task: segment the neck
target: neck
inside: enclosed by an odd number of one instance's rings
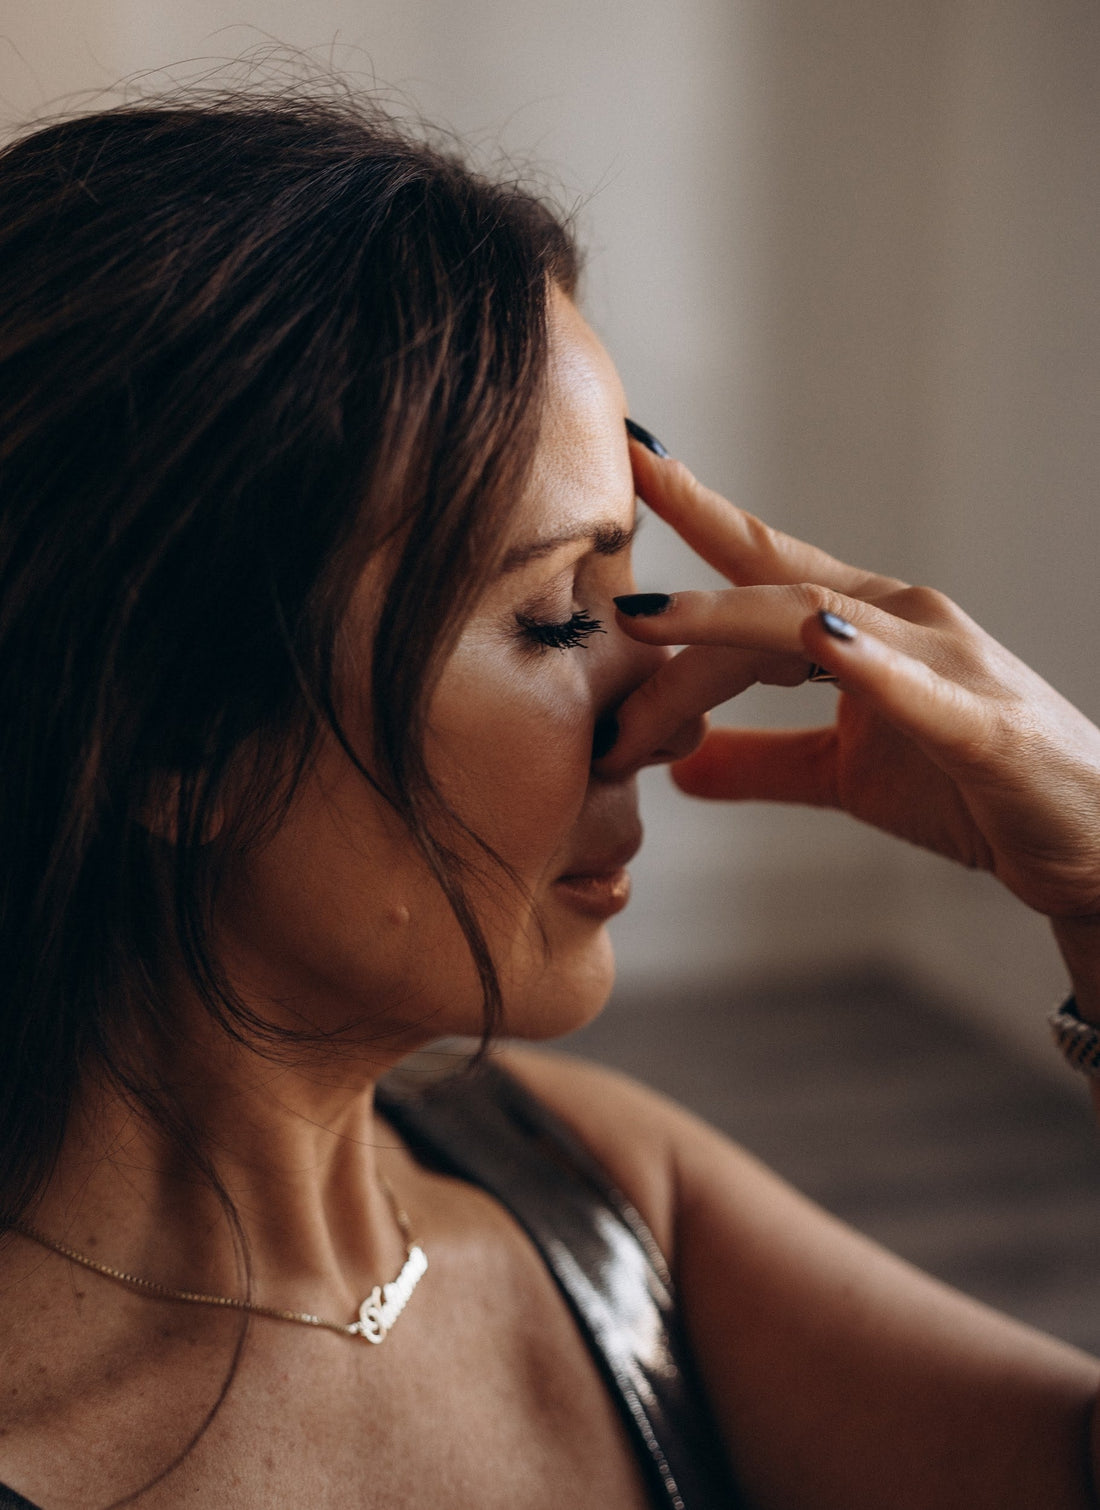
[[[405,1245],[380,1179],[388,1172],[400,1198],[402,1156],[395,1136],[374,1110],[374,1085],[389,1063],[366,1064],[343,1054],[315,1060],[309,1050],[297,1051],[293,1064],[264,1058],[212,1029],[184,1037],[191,1050],[164,1067],[163,1079],[195,1140],[194,1150],[183,1150],[177,1134],[143,1110],[137,1112],[101,1077],[88,1079],[73,1116],[54,1178],[30,1218],[44,1234],[104,1263],[176,1288],[242,1297],[246,1284],[235,1223],[247,1249],[253,1301],[350,1319],[364,1294],[396,1273],[405,1256]]]

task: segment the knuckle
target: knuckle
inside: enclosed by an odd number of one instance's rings
[[[762,556],[767,554],[774,555],[781,552],[782,540],[772,528],[756,516],[746,513],[743,517],[744,529],[752,548]]]
[[[848,590],[850,596],[859,598],[870,603],[876,603],[883,599],[892,598],[909,590],[910,585],[902,580],[871,571],[858,571],[853,577]]]
[[[837,594],[819,584],[811,582],[800,582],[792,586],[790,590],[798,608],[808,615],[826,611],[838,611],[844,614],[847,609],[841,605]]]
[[[694,474],[681,459],[675,458],[666,464],[668,471],[669,481],[673,489],[678,493],[692,497],[696,495],[702,490],[702,486]]]
[[[800,557],[805,548],[799,541],[753,516],[748,516],[747,527],[754,561],[758,563],[758,571],[762,579],[777,582],[789,582],[797,579],[804,567],[800,562]]]
[[[895,595],[891,607],[893,611],[910,620],[927,626],[946,627],[959,623],[964,616],[956,604],[944,593],[938,589],[922,585],[916,585],[904,589]]]

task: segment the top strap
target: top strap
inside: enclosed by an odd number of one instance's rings
[[[40,1510],[37,1506],[5,1485],[0,1484],[0,1510]]]
[[[509,1210],[531,1238],[560,1289],[620,1411],[647,1476],[654,1505],[664,1510],[742,1510],[747,1505],[735,1484],[691,1355],[667,1265],[646,1224],[575,1135],[537,1098],[500,1067],[486,1061],[476,1071],[459,1073],[414,1093],[386,1083],[379,1087],[378,1107],[423,1161],[484,1189]]]

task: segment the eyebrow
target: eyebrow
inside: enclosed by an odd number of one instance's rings
[[[632,542],[637,532],[638,521],[628,530],[615,523],[604,523],[582,527],[516,547],[505,554],[498,573],[503,576],[569,545],[587,542],[595,553],[605,556],[613,556],[625,550]]]

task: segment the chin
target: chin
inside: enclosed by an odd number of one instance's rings
[[[534,1041],[545,1041],[571,1033],[596,1017],[607,1002],[614,984],[615,966],[613,948],[606,929],[602,927],[583,949],[574,947],[563,958],[551,947],[538,976],[516,991],[506,990],[502,1028],[503,1036]]]

